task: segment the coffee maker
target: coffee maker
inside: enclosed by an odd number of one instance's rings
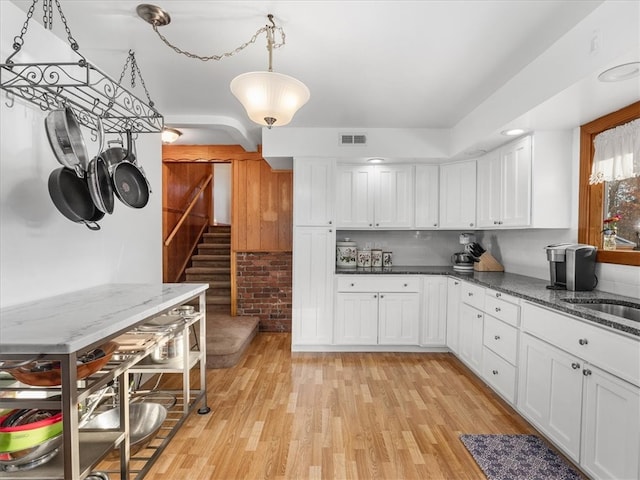
[[[595,273],[596,247],[591,245],[562,243],[558,244],[549,245],[545,248],[550,267],[550,278],[551,284],[547,288],[552,289],[578,291],[591,291],[597,285],[597,279]]]

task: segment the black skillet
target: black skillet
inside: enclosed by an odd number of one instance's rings
[[[112,214],[114,209],[114,193],[107,163],[103,157],[104,137],[104,132],[102,122],[99,117],[97,121],[99,150],[95,157],[88,163],[86,171],[86,180],[92,200],[96,208],[103,213]]]
[[[149,183],[141,169],[136,163],[131,131],[127,130],[127,152],[125,158],[114,166],[111,172],[114,190],[117,197],[126,205],[133,208],[143,208],[148,203],[150,191]]]
[[[97,222],[103,218],[105,214],[97,208],[93,202],[89,188],[85,179],[78,176],[74,170],[67,167],[61,167],[51,172],[48,182],[48,187],[51,198],[54,204],[61,213],[70,220],[77,223],[84,223],[90,230],[101,230]]]

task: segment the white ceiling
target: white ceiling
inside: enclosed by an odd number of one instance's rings
[[[158,29],[178,47],[202,55],[220,54],[236,49],[266,23],[269,12],[286,32],[286,45],[274,51],[274,71],[294,76],[310,87],[311,99],[295,116],[290,126],[349,128],[421,128],[466,132],[484,110],[505,110],[490,124],[463,148],[490,148],[499,127],[520,122],[527,128],[571,128],[640,98],[640,84],[637,79],[610,86],[595,82],[596,73],[618,61],[640,61],[640,32],[626,32],[636,39],[629,49],[615,37],[617,51],[605,48],[613,42],[608,25],[596,25],[580,43],[573,46],[576,56],[590,56],[590,70],[576,82],[566,69],[575,68],[571,58],[554,58],[554,49],[567,56],[567,47],[555,47],[560,40],[583,24],[606,4],[639,3],[634,0],[456,0],[378,0],[154,1],[171,15],[171,24]],[[179,144],[242,144],[248,149],[260,142],[261,128],[250,122],[229,88],[229,81],[242,72],[267,69],[266,37],[262,36],[237,55],[218,61],[204,62],[179,55],[161,42],[150,26],[136,15],[137,1],[61,0],[63,12],[84,56],[117,79],[129,50],[134,50],[146,85],[166,124],[184,131]],[[529,69],[533,76],[543,71],[530,65],[549,58],[559,71],[547,71],[540,79],[540,94],[533,92],[538,82],[527,81],[528,102],[519,102],[507,88]],[[66,38],[57,14],[54,18],[54,33]],[[13,0],[25,12],[32,0]],[[33,18],[42,22],[41,1]],[[25,50],[31,47],[26,36]],[[558,81],[548,77],[558,73]]]

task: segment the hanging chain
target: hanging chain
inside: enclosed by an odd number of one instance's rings
[[[81,58],[80,64],[84,64],[86,61],[83,56],[79,53],[79,45],[73,37],[62,10],[59,0],[43,0],[43,24],[46,29],[51,29],[53,24],[53,2],[55,1],[56,6],[65,29],[67,35],[67,39],[71,47]],[[14,38],[12,47],[14,51],[7,59],[5,63],[9,64],[14,62],[10,59],[19,52],[24,44],[24,37],[28,31],[29,22],[33,16],[38,0],[33,1],[27,13],[27,17],[22,27],[20,34]]]
[[[121,86],[128,66],[129,67],[130,65],[131,87],[135,89],[136,83],[136,76],[138,77],[140,82],[142,85],[150,107],[154,107],[154,102],[151,100],[150,95],[143,78],[135,58],[135,53],[131,50],[129,50],[129,53],[122,70],[118,81],[118,85]]]
[[[276,30],[280,33],[281,42],[272,44],[272,48],[278,48],[285,45],[286,36],[282,27],[278,27],[273,24],[272,16],[270,14],[269,18],[273,25],[271,26],[267,25],[257,30],[255,34],[246,42],[241,45],[230,52],[226,52],[219,55],[203,56],[181,49],[173,44],[164,36],[158,31],[158,26],[156,23],[152,23],[153,29],[163,42],[177,53],[184,55],[190,58],[194,58],[203,61],[215,60],[216,61],[222,60],[223,58],[230,57],[240,52],[250,45],[256,42],[257,38],[263,33]]]

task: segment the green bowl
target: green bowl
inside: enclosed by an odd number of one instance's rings
[[[60,413],[43,420],[23,425],[0,428],[0,456],[4,453],[9,453],[29,449],[38,445],[55,436],[59,435],[62,431],[62,416]],[[1,423],[4,417],[0,417],[0,425]]]

